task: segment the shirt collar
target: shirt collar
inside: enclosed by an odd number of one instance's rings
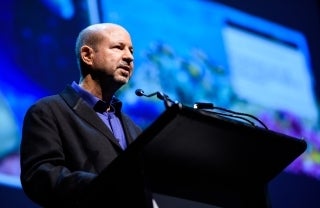
[[[79,94],[81,98],[85,100],[89,105],[91,107],[95,110],[99,112],[103,112],[106,111],[109,106],[107,103],[101,100],[97,97],[93,95],[89,92],[82,88],[74,81],[73,81],[71,85],[72,88]],[[115,112],[120,112],[122,107],[122,103],[119,99],[114,96],[113,95],[110,105],[114,108]]]

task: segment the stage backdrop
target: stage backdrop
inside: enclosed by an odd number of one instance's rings
[[[320,24],[319,7],[316,0],[306,2],[297,0],[286,3],[266,0],[248,4],[243,2],[237,3],[225,0],[216,1],[194,0],[178,1],[164,0],[160,1],[148,0],[67,0],[63,1],[47,0],[15,0],[2,3],[0,17],[3,28],[0,35],[2,42],[1,59],[2,63],[0,81],[0,184],[20,189],[19,149],[23,117],[29,106],[41,97],[57,93],[73,81],[78,81],[78,73],[74,51],[75,38],[82,28],[92,23],[105,22],[113,22],[121,24],[127,28],[132,35],[135,57],[135,71],[129,85],[122,88],[117,96],[124,101],[124,109],[141,127],[146,128],[164,111],[164,103],[155,97],[137,97],[134,92],[140,87],[147,94],[159,91],[164,93],[174,100],[191,107],[195,102],[207,102],[219,107],[253,115],[261,120],[269,129],[306,140],[308,144],[307,151],[286,168],[285,172],[317,181],[320,180],[320,164],[319,80],[320,61],[319,47]],[[257,126],[261,125],[253,120]]]

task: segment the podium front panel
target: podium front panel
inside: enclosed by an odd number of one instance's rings
[[[306,149],[306,144],[303,140],[237,121],[220,117],[210,112],[197,110],[186,107],[173,107],[165,112],[138,138],[143,144],[142,150],[143,168],[147,183],[154,192],[210,203],[217,200],[227,201],[231,196],[235,199],[242,197],[243,190],[263,190],[270,180],[282,171]]]

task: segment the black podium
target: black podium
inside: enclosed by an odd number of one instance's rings
[[[105,170],[106,180],[111,171],[116,175],[121,171],[133,171],[138,179],[132,178],[135,183],[143,183],[144,187],[152,192],[208,204],[216,205],[220,207],[269,207],[266,189],[268,182],[283,170],[300,155],[304,152],[307,146],[306,141],[239,121],[219,116],[207,111],[194,109],[180,104],[176,104],[167,108],[165,112],[140,135],[128,148],[125,152],[121,155]]]

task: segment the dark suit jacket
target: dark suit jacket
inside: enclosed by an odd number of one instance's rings
[[[37,103],[30,107],[26,114],[22,130],[21,153],[21,181],[24,192],[34,201],[42,206],[51,207],[85,207],[96,200],[91,198],[87,200],[88,196],[94,196],[95,189],[92,188],[92,184],[100,173],[117,157],[123,152],[116,139],[108,128],[96,114],[96,112],[74,91],[72,87],[68,86],[59,94],[40,99]],[[131,143],[141,133],[141,129],[125,114],[121,113],[119,114],[128,143]],[[110,196],[113,192],[119,194],[117,187],[103,187],[108,190],[104,196],[106,201],[115,196]],[[130,179],[130,171],[127,174]]]

